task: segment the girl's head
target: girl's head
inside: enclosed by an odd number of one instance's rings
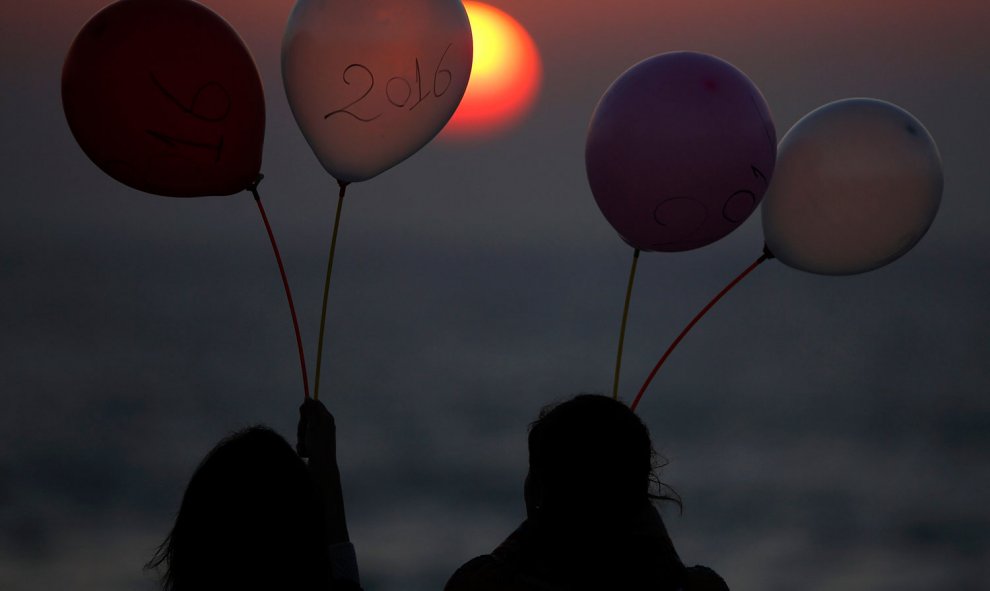
[[[170,591],[225,588],[286,589],[327,589],[329,585],[324,523],[314,486],[304,463],[282,437],[266,427],[253,427],[234,434],[222,441],[209,453],[196,470],[186,490],[173,529],[148,566],[164,566],[163,587]]]
[[[652,486],[663,487],[656,475],[657,464],[648,429],[639,418],[623,403],[601,395],[580,395],[561,404],[545,407],[529,430],[529,472],[526,485],[527,508],[531,517],[572,522],[576,519],[586,524],[615,523],[644,510],[651,498],[678,499],[650,493]]]

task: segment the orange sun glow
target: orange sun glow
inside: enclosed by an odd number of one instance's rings
[[[517,21],[503,11],[483,3],[468,0],[464,2],[471,24],[474,41],[474,58],[471,75],[463,100],[443,132],[446,138],[472,138],[492,136],[517,124],[534,104],[539,88],[542,69],[539,53],[531,36]]]

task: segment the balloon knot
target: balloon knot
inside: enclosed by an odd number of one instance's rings
[[[260,200],[260,196],[258,192],[258,188],[260,184],[264,178],[264,174],[259,173],[256,179],[248,185],[247,190],[250,191],[256,200]]]
[[[764,243],[763,250],[763,257],[767,260],[776,258],[766,243]]]

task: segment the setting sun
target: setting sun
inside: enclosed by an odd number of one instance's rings
[[[443,137],[456,138],[491,136],[518,123],[534,104],[539,88],[542,69],[538,50],[530,35],[517,21],[503,11],[481,2],[464,1],[470,21],[474,40],[474,61],[470,80],[462,102],[443,132]]]

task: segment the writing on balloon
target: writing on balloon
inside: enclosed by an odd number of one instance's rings
[[[219,123],[225,120],[230,113],[232,101],[229,94],[222,85],[214,81],[208,82],[199,88],[190,102],[186,104],[167,89],[154,74],[150,73],[151,81],[158,90],[164,96],[181,111],[192,118],[209,123]],[[213,151],[215,155],[215,162],[219,162],[224,145],[224,139],[222,135],[216,142],[193,140],[175,137],[169,134],[148,128],[145,133],[174,149],[180,146],[196,149]]]
[[[443,97],[452,85],[452,71],[442,67],[444,60],[453,44],[449,44],[441,55],[433,72],[432,82],[424,81],[419,57],[415,59],[415,82],[400,76],[394,76],[388,79],[383,89],[379,86],[380,91],[384,91],[385,97],[392,106],[398,109],[414,110],[427,99]],[[357,99],[339,109],[326,113],[324,120],[336,115],[347,115],[363,123],[368,123],[381,117],[384,113],[371,114],[364,112],[359,112],[362,101],[372,94],[376,86],[376,79],[373,71],[364,64],[352,63],[345,68],[342,75],[345,85],[360,84],[364,91]]]

